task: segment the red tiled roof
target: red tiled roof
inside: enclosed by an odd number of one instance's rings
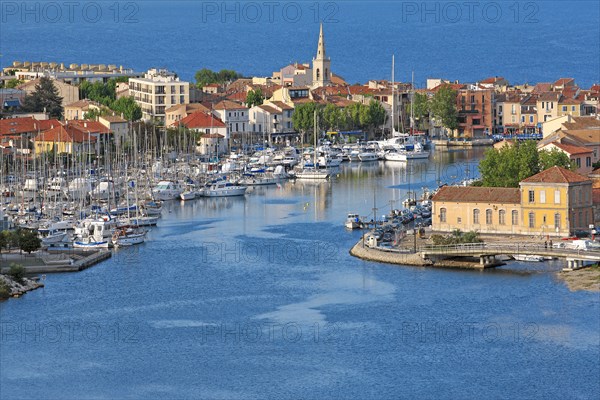
[[[45,120],[37,120],[32,117],[25,117],[21,118],[12,118],[0,120],[0,135],[18,135],[28,133],[37,133],[51,128],[60,125],[59,121],[55,119]]]
[[[490,77],[481,81],[480,83],[494,83],[501,80],[505,80],[504,79],[503,77]]]
[[[552,83],[546,82],[542,82],[544,83],[537,83],[534,87],[532,91],[532,93],[536,93],[537,94],[545,92],[551,91],[552,87]]]
[[[554,86],[562,86],[567,83],[575,81],[574,80],[574,78],[561,78],[554,82]]]
[[[90,120],[73,120],[71,121],[67,121],[67,124],[85,133],[89,132],[93,134],[109,134],[113,132],[110,129],[98,121]]]
[[[214,105],[213,109],[218,110],[239,109],[243,109],[247,108],[246,106],[236,102],[228,100],[223,100]],[[244,95],[244,99],[245,101],[245,97]]]
[[[191,129],[206,128],[223,128],[227,126],[219,119],[210,114],[200,111],[198,111],[190,114],[181,120],[176,122],[174,125],[180,126],[181,125]]]
[[[283,102],[279,101],[270,101],[271,104],[281,109],[282,110],[292,110],[295,109],[291,106],[290,106]]]
[[[525,179],[520,182],[523,183],[574,183],[588,181],[589,179],[584,176],[561,167],[554,166],[537,174]]]
[[[572,145],[558,142],[553,142],[549,144],[551,144],[557,147],[570,155],[583,154],[588,153],[592,153],[591,149],[585,147]]]
[[[516,188],[486,187],[458,186],[444,186],[433,196],[432,201],[460,202],[505,203],[515,204],[520,203],[520,189]]]
[[[94,142],[96,141],[96,137],[91,135],[86,132],[85,133],[75,127],[76,126],[68,125],[64,126],[60,125],[45,131],[35,137],[35,141],[56,142],[72,142],[81,143],[89,141]]]

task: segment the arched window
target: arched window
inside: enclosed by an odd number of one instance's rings
[[[534,228],[535,226],[535,214],[532,212],[530,212],[528,216],[529,218],[529,228]]]
[[[316,79],[319,80],[320,78],[320,70],[318,67],[316,70]]]
[[[486,223],[487,225],[491,225],[492,223],[492,210],[490,209],[486,209]]]
[[[440,215],[439,213],[440,222],[446,222],[446,208],[440,208]]]
[[[512,225],[518,225],[518,212],[517,210],[513,210],[512,213]]]
[[[498,218],[499,216],[499,223],[500,225],[504,225],[506,224],[505,220],[506,216],[505,214],[506,214],[505,210],[500,210],[499,213]]]
[[[473,223],[475,224],[479,224],[479,216],[480,212],[479,209],[474,209],[473,212]]]

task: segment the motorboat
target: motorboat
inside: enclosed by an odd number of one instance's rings
[[[152,191],[153,198],[159,200],[164,201],[178,199],[183,190],[182,186],[178,183],[173,181],[160,181],[155,187]]]

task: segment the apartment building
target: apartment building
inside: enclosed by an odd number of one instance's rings
[[[162,69],[151,69],[141,78],[129,78],[129,93],[141,107],[142,111],[142,119],[147,120],[155,119],[161,124],[165,125],[166,110],[176,105],[189,103],[190,88],[189,82],[182,81],[172,72]]]

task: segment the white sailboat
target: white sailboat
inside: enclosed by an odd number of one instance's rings
[[[317,113],[315,110],[314,115],[314,142],[313,161],[313,165],[310,167],[305,167],[300,171],[296,173],[296,179],[307,180],[320,180],[329,178],[330,174],[328,169],[323,169],[317,168],[317,142],[318,124]]]

